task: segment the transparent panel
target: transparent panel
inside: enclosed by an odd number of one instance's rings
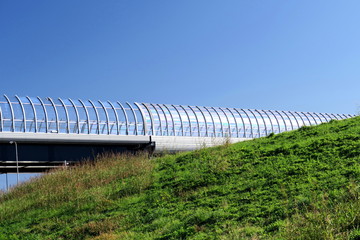
[[[0,97],[0,105],[2,113],[3,127],[3,131],[8,131],[6,132],[13,131],[14,131],[12,123],[12,114],[11,109],[5,97],[1,96]]]
[[[205,121],[204,117],[201,111],[196,107],[191,107],[195,113],[196,115],[199,127],[200,135],[201,137],[205,137],[206,135],[206,131],[207,125]]]
[[[46,110],[48,118],[48,131],[51,132],[56,133],[58,131],[57,126],[56,117],[56,113],[52,104],[49,100],[45,99],[47,100],[43,100]]]
[[[78,118],[76,113],[75,108],[72,103],[68,99],[64,99],[63,101],[65,105],[66,109],[68,113],[69,121],[69,129],[70,133],[78,133],[78,124],[77,122]]]
[[[55,99],[52,101],[54,101],[58,116],[59,124],[59,132],[62,133],[67,133],[67,123],[68,125],[67,117],[66,113],[65,108],[59,99]]]
[[[229,124],[230,131],[231,137],[238,137],[237,128],[236,119],[235,119],[233,114],[227,109],[225,109],[221,108],[224,112],[227,117]]]
[[[159,104],[155,105],[156,108],[159,113],[163,130],[163,135],[169,136],[172,135],[173,131],[172,132],[173,125],[172,127],[171,117],[168,111],[165,107],[160,107],[162,106],[158,105]]]
[[[175,136],[183,136],[183,132],[182,125],[183,124],[181,115],[180,114],[180,110],[178,108],[171,105],[167,105],[167,106],[171,112],[173,117],[175,129]]]
[[[137,135],[142,135],[146,134],[144,132],[144,122],[143,117],[140,110],[138,109],[137,105],[133,104],[135,105],[132,105],[133,108],[137,118],[138,124],[137,128],[138,130]]]
[[[196,117],[194,113],[190,108],[186,106],[182,106],[183,108],[186,112],[190,120],[191,129],[192,133],[191,136],[199,136],[198,122],[197,121]]]
[[[116,113],[114,109],[115,107],[113,103],[114,108],[107,102],[103,102],[103,104],[105,107],[108,114],[109,120],[109,130],[111,135],[117,135],[117,122]]]
[[[26,122],[26,132],[35,132],[35,116],[34,112],[33,107],[30,103],[30,101],[25,97],[20,97],[20,101],[21,101],[25,112]]]

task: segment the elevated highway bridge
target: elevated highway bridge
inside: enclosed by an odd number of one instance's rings
[[[286,111],[209,107],[143,103],[123,103],[119,102],[44,98],[36,97],[9,97],[5,95],[0,97],[0,173],[23,172],[40,172],[69,164],[73,164],[85,159],[91,159],[100,154],[108,152],[114,153],[143,151],[156,152],[167,151],[171,152],[192,150],[206,146],[213,146],[221,144],[226,141],[235,142],[266,136],[272,133],[277,133],[294,130],[304,126],[317,125],[334,119],[339,120],[355,116],[350,114],[338,114]]]

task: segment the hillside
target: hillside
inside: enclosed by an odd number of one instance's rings
[[[33,180],[18,187],[0,197],[0,239],[360,239],[360,116],[349,120],[335,121],[314,127],[303,127],[298,130],[230,145],[225,142],[223,146],[149,159],[146,155],[132,156],[110,156],[99,158],[97,162],[58,171]]]

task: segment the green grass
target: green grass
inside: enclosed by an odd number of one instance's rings
[[[299,130],[235,144],[226,144],[222,146],[150,159],[146,155],[132,156],[108,156],[100,158],[97,162],[54,172],[21,185],[0,197],[0,239],[360,239],[360,117],[339,121],[334,121],[314,127],[303,127]]]

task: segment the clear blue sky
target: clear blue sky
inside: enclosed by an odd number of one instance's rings
[[[97,1],[93,0],[73,1],[21,1],[1,0],[0,5],[0,70],[1,94],[11,95],[91,99],[213,106],[340,113],[358,113],[360,104],[360,1],[276,1],[248,1],[213,1],[209,0],[183,1]]]

